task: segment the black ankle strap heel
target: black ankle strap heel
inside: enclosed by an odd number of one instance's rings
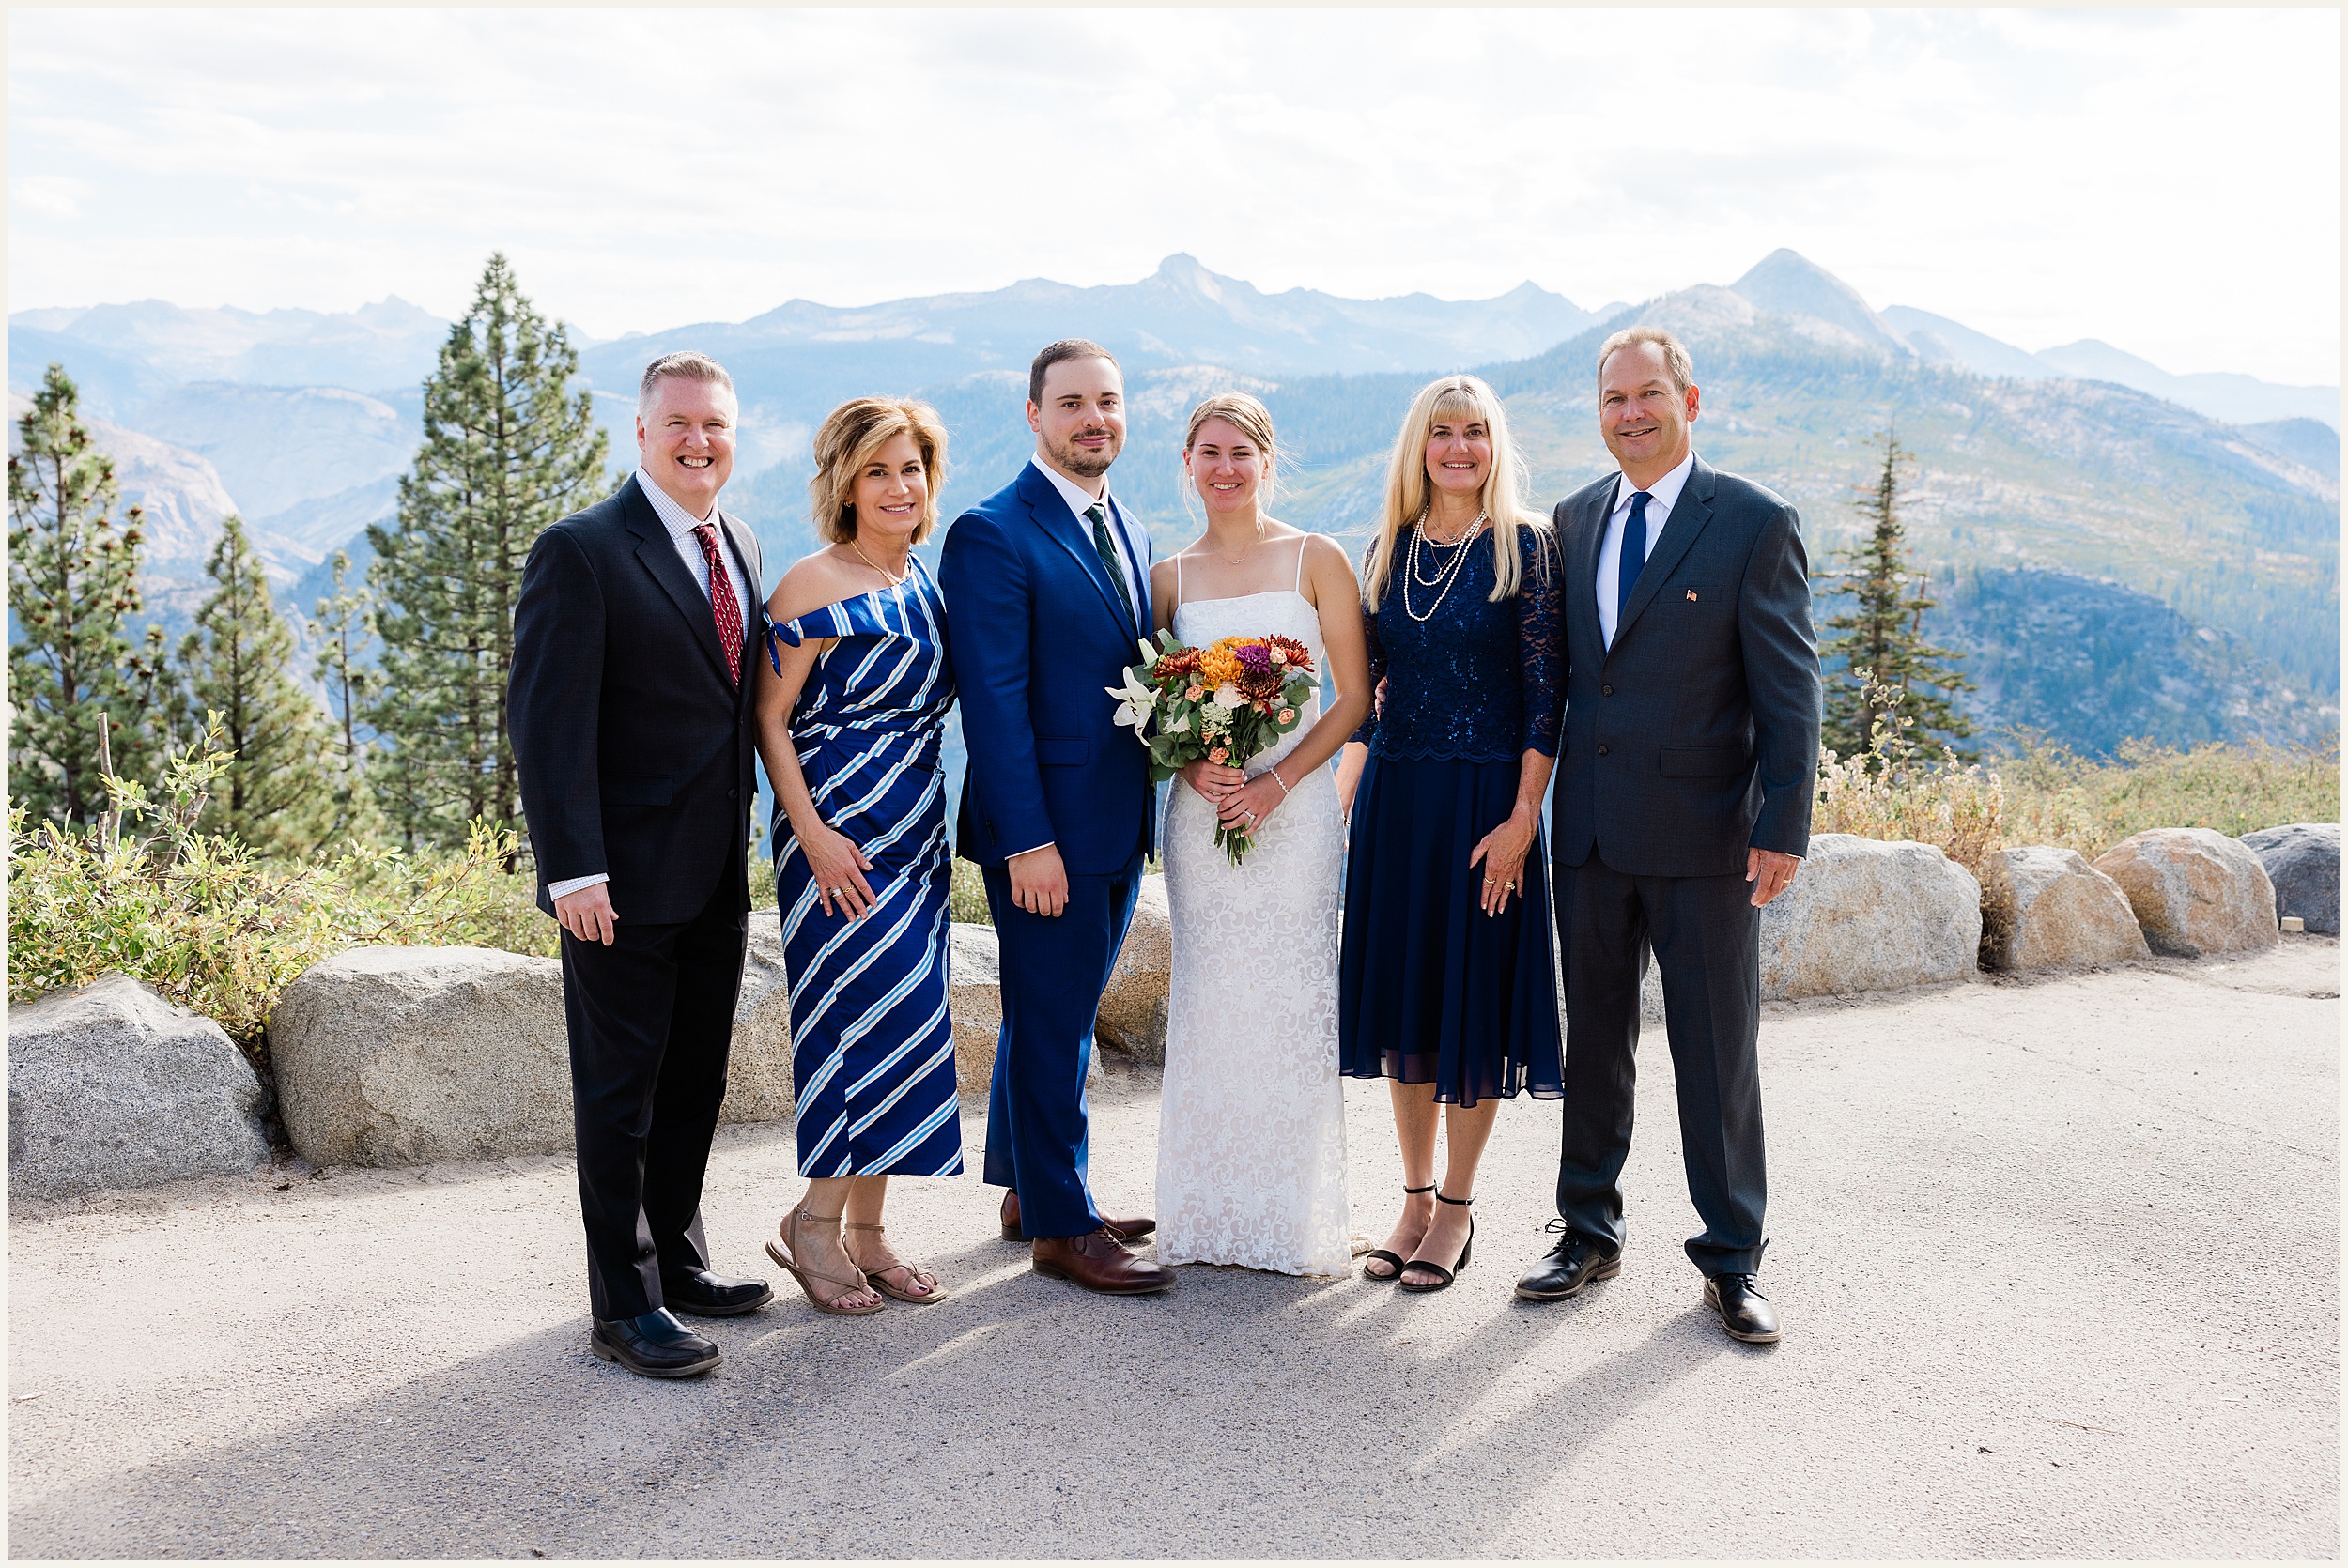
[[[1471,1263],[1475,1230],[1472,1214],[1468,1236],[1453,1267],[1449,1268],[1424,1259],[1408,1262],[1402,1267],[1431,1271],[1440,1277],[1436,1282],[1417,1284],[1398,1279],[1403,1269],[1397,1269],[1398,1288],[1413,1293],[1429,1293],[1446,1288],[1454,1282],[1458,1271],[1464,1269]],[[1472,1207],[1475,1198],[1460,1199],[1451,1198],[1438,1191],[1436,1196],[1438,1203],[1458,1207]]]
[[[1381,1248],[1370,1251],[1366,1254],[1362,1274],[1364,1278],[1378,1283],[1396,1283],[1407,1262],[1389,1250]],[[1419,1187],[1404,1186],[1402,1190],[1406,1195],[1414,1195],[1434,1191],[1441,1199],[1437,1182]],[[1383,1274],[1372,1272],[1368,1267],[1371,1260],[1382,1260],[1391,1265],[1391,1271]]]

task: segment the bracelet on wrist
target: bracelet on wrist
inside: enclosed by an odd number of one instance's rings
[[[1268,771],[1269,775],[1281,789],[1284,800],[1290,795],[1290,788],[1281,776],[1276,764]]]

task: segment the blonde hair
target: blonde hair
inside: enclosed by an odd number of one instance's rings
[[[1510,436],[1501,401],[1487,383],[1473,375],[1456,374],[1432,381],[1418,392],[1403,421],[1389,458],[1381,516],[1364,562],[1362,584],[1364,605],[1374,612],[1383,601],[1399,553],[1402,530],[1419,520],[1431,507],[1430,485],[1426,469],[1426,444],[1439,420],[1471,420],[1484,424],[1491,446],[1491,463],[1478,500],[1491,524],[1496,582],[1489,599],[1495,601],[1515,595],[1522,584],[1519,530],[1529,530],[1545,545],[1549,521],[1524,507],[1523,499],[1530,490],[1529,469]]]
[[[1266,471],[1259,492],[1259,501],[1269,501],[1274,495],[1278,452],[1272,414],[1260,400],[1244,392],[1215,393],[1198,404],[1190,413],[1182,450],[1186,457],[1195,447],[1199,429],[1209,419],[1223,419],[1257,448]]]
[[[1683,395],[1694,383],[1694,369],[1691,357],[1674,334],[1662,329],[1649,326],[1635,326],[1613,333],[1601,346],[1597,358],[1596,370],[1598,379],[1602,384],[1606,361],[1618,350],[1634,346],[1652,345],[1661,349],[1676,390]]]
[[[830,544],[849,543],[857,536],[853,500],[857,478],[886,444],[900,435],[910,435],[919,449],[928,481],[920,519],[912,537],[916,546],[925,541],[935,527],[946,465],[948,435],[935,410],[922,402],[904,398],[863,397],[840,405],[826,417],[813,438],[814,474],[810,482],[812,516],[818,534]]]

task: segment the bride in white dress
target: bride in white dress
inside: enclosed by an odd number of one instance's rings
[[[1287,635],[1309,648],[1321,684],[1295,729],[1245,770],[1195,762],[1173,786],[1162,835],[1172,929],[1172,969],[1158,1149],[1156,1255],[1163,1264],[1218,1263],[1289,1273],[1342,1276],[1352,1272],[1336,992],[1344,819],[1328,763],[1368,712],[1367,660],[1357,581],[1341,546],[1263,515],[1276,456],[1271,416],[1258,399],[1238,392],[1208,398],[1189,417],[1184,467],[1207,512],[1206,531],[1194,545],[1151,568],[1157,627],[1196,647],[1230,636]],[[1254,846],[1236,869],[1213,841],[1217,816],[1237,826],[1253,821]]]

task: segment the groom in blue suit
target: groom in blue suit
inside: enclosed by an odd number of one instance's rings
[[[1003,1018],[989,1101],[984,1181],[1009,1188],[1002,1213],[1006,1235],[1029,1240],[1035,1271],[1106,1294],[1135,1295],[1169,1289],[1173,1271],[1133,1253],[1125,1243],[1155,1228],[1151,1219],[1104,1219],[1089,1192],[1086,1082],[1097,1009],[1131,920],[1154,822],[1146,750],[1114,724],[1110,695],[1151,628],[1149,537],[1109,495],[1106,476],[1126,438],[1121,372],[1100,345],[1074,338],[1048,345],[1031,363],[1027,415],[1037,440],[1034,458],[1012,484],[955,519],[943,541],[940,579],[952,616],[949,642],[968,757],[958,827],[959,853],[981,866],[1000,948]]]

